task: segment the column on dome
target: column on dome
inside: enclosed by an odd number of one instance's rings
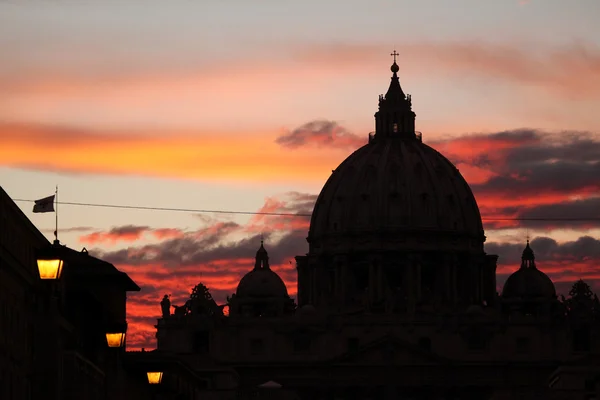
[[[456,305],[456,286],[455,263],[455,254],[444,254],[444,264],[447,271],[446,278],[447,276],[446,286],[448,291],[447,294],[447,299],[449,304]]]
[[[297,301],[299,307],[309,303],[310,287],[310,276],[308,260],[307,256],[295,256],[298,280],[297,283]]]
[[[415,278],[415,272],[411,263],[407,262],[403,267],[405,273],[404,274],[405,281],[404,282],[404,288],[406,292],[406,306],[407,310],[410,310],[413,303],[416,295]]]
[[[411,284],[414,291],[412,294],[412,306],[414,306],[421,301],[421,295],[422,297],[421,288],[421,266],[416,256],[411,254],[408,261],[408,268],[411,273],[411,281],[409,285]]]
[[[317,304],[316,287],[316,273],[317,266],[316,261],[313,257],[313,259],[309,259],[309,264],[307,270],[309,275],[307,280],[309,284],[308,302],[314,306],[318,305]]]
[[[375,258],[376,278],[375,282],[376,288],[376,299],[379,301],[384,298],[384,284],[385,284],[384,280],[383,263],[381,258],[379,257]]]
[[[458,274],[459,262],[457,254],[453,253],[451,256],[452,283],[453,295],[453,304],[456,305],[460,302],[459,295],[460,291],[459,290],[459,285]]]
[[[377,299],[377,278],[376,263],[374,259],[369,259],[369,284],[367,288],[368,292],[367,294],[368,302],[371,306]]]
[[[492,305],[496,298],[496,274],[498,255],[485,255],[484,268],[484,299],[488,305]]]
[[[336,274],[335,287],[335,291],[336,303],[340,306],[344,306],[346,302],[346,272],[348,267],[347,262],[347,257],[339,255],[334,258],[335,268]]]
[[[480,260],[474,259],[473,258],[472,263],[473,266],[472,269],[474,273],[476,285],[475,286],[475,296],[473,304],[481,305],[483,301],[483,273],[482,275],[483,270],[483,266]]]

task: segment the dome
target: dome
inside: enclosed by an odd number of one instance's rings
[[[478,305],[471,305],[465,310],[465,314],[472,316],[474,316],[485,315],[485,311],[482,306]]]
[[[544,273],[538,269],[535,264],[535,257],[533,251],[530,246],[528,241],[522,256],[522,263],[520,269],[511,274],[504,284],[502,295],[503,299],[552,299],[556,298],[556,292],[555,287],[551,279]]]
[[[258,270],[253,270],[246,274],[239,282],[236,292],[236,297],[288,297],[287,289],[283,281],[277,273],[269,269],[260,269]]]
[[[316,314],[316,310],[314,306],[310,304],[306,304],[298,308],[296,312],[296,316],[307,316]]]
[[[512,298],[546,298],[553,299],[556,295],[554,284],[548,276],[540,270],[527,268],[528,269],[520,269],[508,277],[503,288],[502,297],[507,299]]]
[[[287,298],[288,294],[285,284],[278,274],[271,270],[268,261],[268,254],[261,240],[261,245],[256,254],[256,261],[254,269],[246,274],[239,282],[236,292],[236,297],[241,298],[270,298],[274,297]]]
[[[397,74],[398,68],[394,61],[392,68],[393,75],[386,95],[379,96],[379,109],[375,115],[376,129],[374,136],[369,135],[369,143],[358,149],[335,169],[323,188],[317,200],[313,211],[308,238],[311,254],[368,250],[433,250],[466,251],[482,254],[485,238],[478,206],[468,184],[454,165],[437,151],[422,142],[420,134],[415,131],[415,114],[412,110],[412,98],[402,90]]]
[[[312,216],[308,241],[316,252],[319,246],[326,248],[336,247],[340,241],[356,249],[368,245],[367,241],[379,243],[391,240],[396,248],[404,244],[407,248],[415,248],[414,240],[440,248],[446,243],[456,249],[482,251],[485,238],[478,206],[468,184],[453,164],[441,154],[414,137],[390,137],[380,140],[376,137],[368,144],[355,151],[335,170],[324,186],[317,200]]]

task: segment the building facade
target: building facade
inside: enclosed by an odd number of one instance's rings
[[[117,270],[113,265],[92,256],[86,250],[76,251],[56,242],[50,243],[38,229],[32,224],[4,190],[0,187],[0,400],[90,400],[152,398],[154,391],[148,384],[146,370],[129,361],[125,349],[125,340],[119,340],[110,347],[107,334],[118,336],[126,331],[126,292],[141,290],[126,274]],[[62,269],[55,279],[41,279],[37,261],[44,255],[62,261]]]
[[[0,187],[0,399],[31,399],[35,386],[34,366],[35,336],[36,284],[40,278],[37,274],[35,250],[50,245],[47,240],[30,222],[4,191]]]
[[[309,254],[297,256],[298,288],[297,305],[292,302],[280,277],[269,268],[267,251],[261,242],[253,269],[241,280],[235,294],[228,299],[229,313],[226,317],[202,285],[185,305],[174,310],[165,302],[157,327],[157,357],[175,358],[195,371],[223,371],[223,375],[206,383],[215,389],[236,387],[237,398],[368,399],[591,399],[598,395],[599,374],[591,365],[600,351],[598,300],[584,281],[575,282],[568,298],[557,298],[552,281],[536,266],[534,252],[528,242],[524,247],[521,267],[508,279],[500,295],[496,289],[496,256],[484,253],[485,235],[477,203],[468,185],[455,166],[441,154],[422,142],[422,135],[416,131],[411,96],[404,93],[398,78],[399,67],[394,61],[390,86],[386,94],[381,96],[375,117],[376,127],[367,144],[354,152],[334,171],[320,193],[314,209],[308,234]]]

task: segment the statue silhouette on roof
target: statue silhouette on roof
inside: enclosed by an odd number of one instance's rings
[[[162,317],[166,318],[170,317],[171,313],[170,315],[171,302],[168,294],[165,294],[160,304],[161,305]]]

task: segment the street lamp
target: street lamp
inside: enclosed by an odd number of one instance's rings
[[[127,322],[119,324],[111,324],[107,327],[106,332],[106,339],[108,347],[113,348],[119,348],[124,347],[125,343],[127,328]]]
[[[106,338],[108,346],[108,347],[113,348],[120,348],[124,346],[125,342],[126,332],[113,332],[109,333],[106,333]]]
[[[147,376],[149,384],[160,384],[162,380],[163,376],[163,372],[147,372]]]
[[[56,280],[60,278],[63,269],[64,261],[55,248],[51,247],[50,248],[39,251],[37,258],[37,262],[40,278],[44,280]]]

